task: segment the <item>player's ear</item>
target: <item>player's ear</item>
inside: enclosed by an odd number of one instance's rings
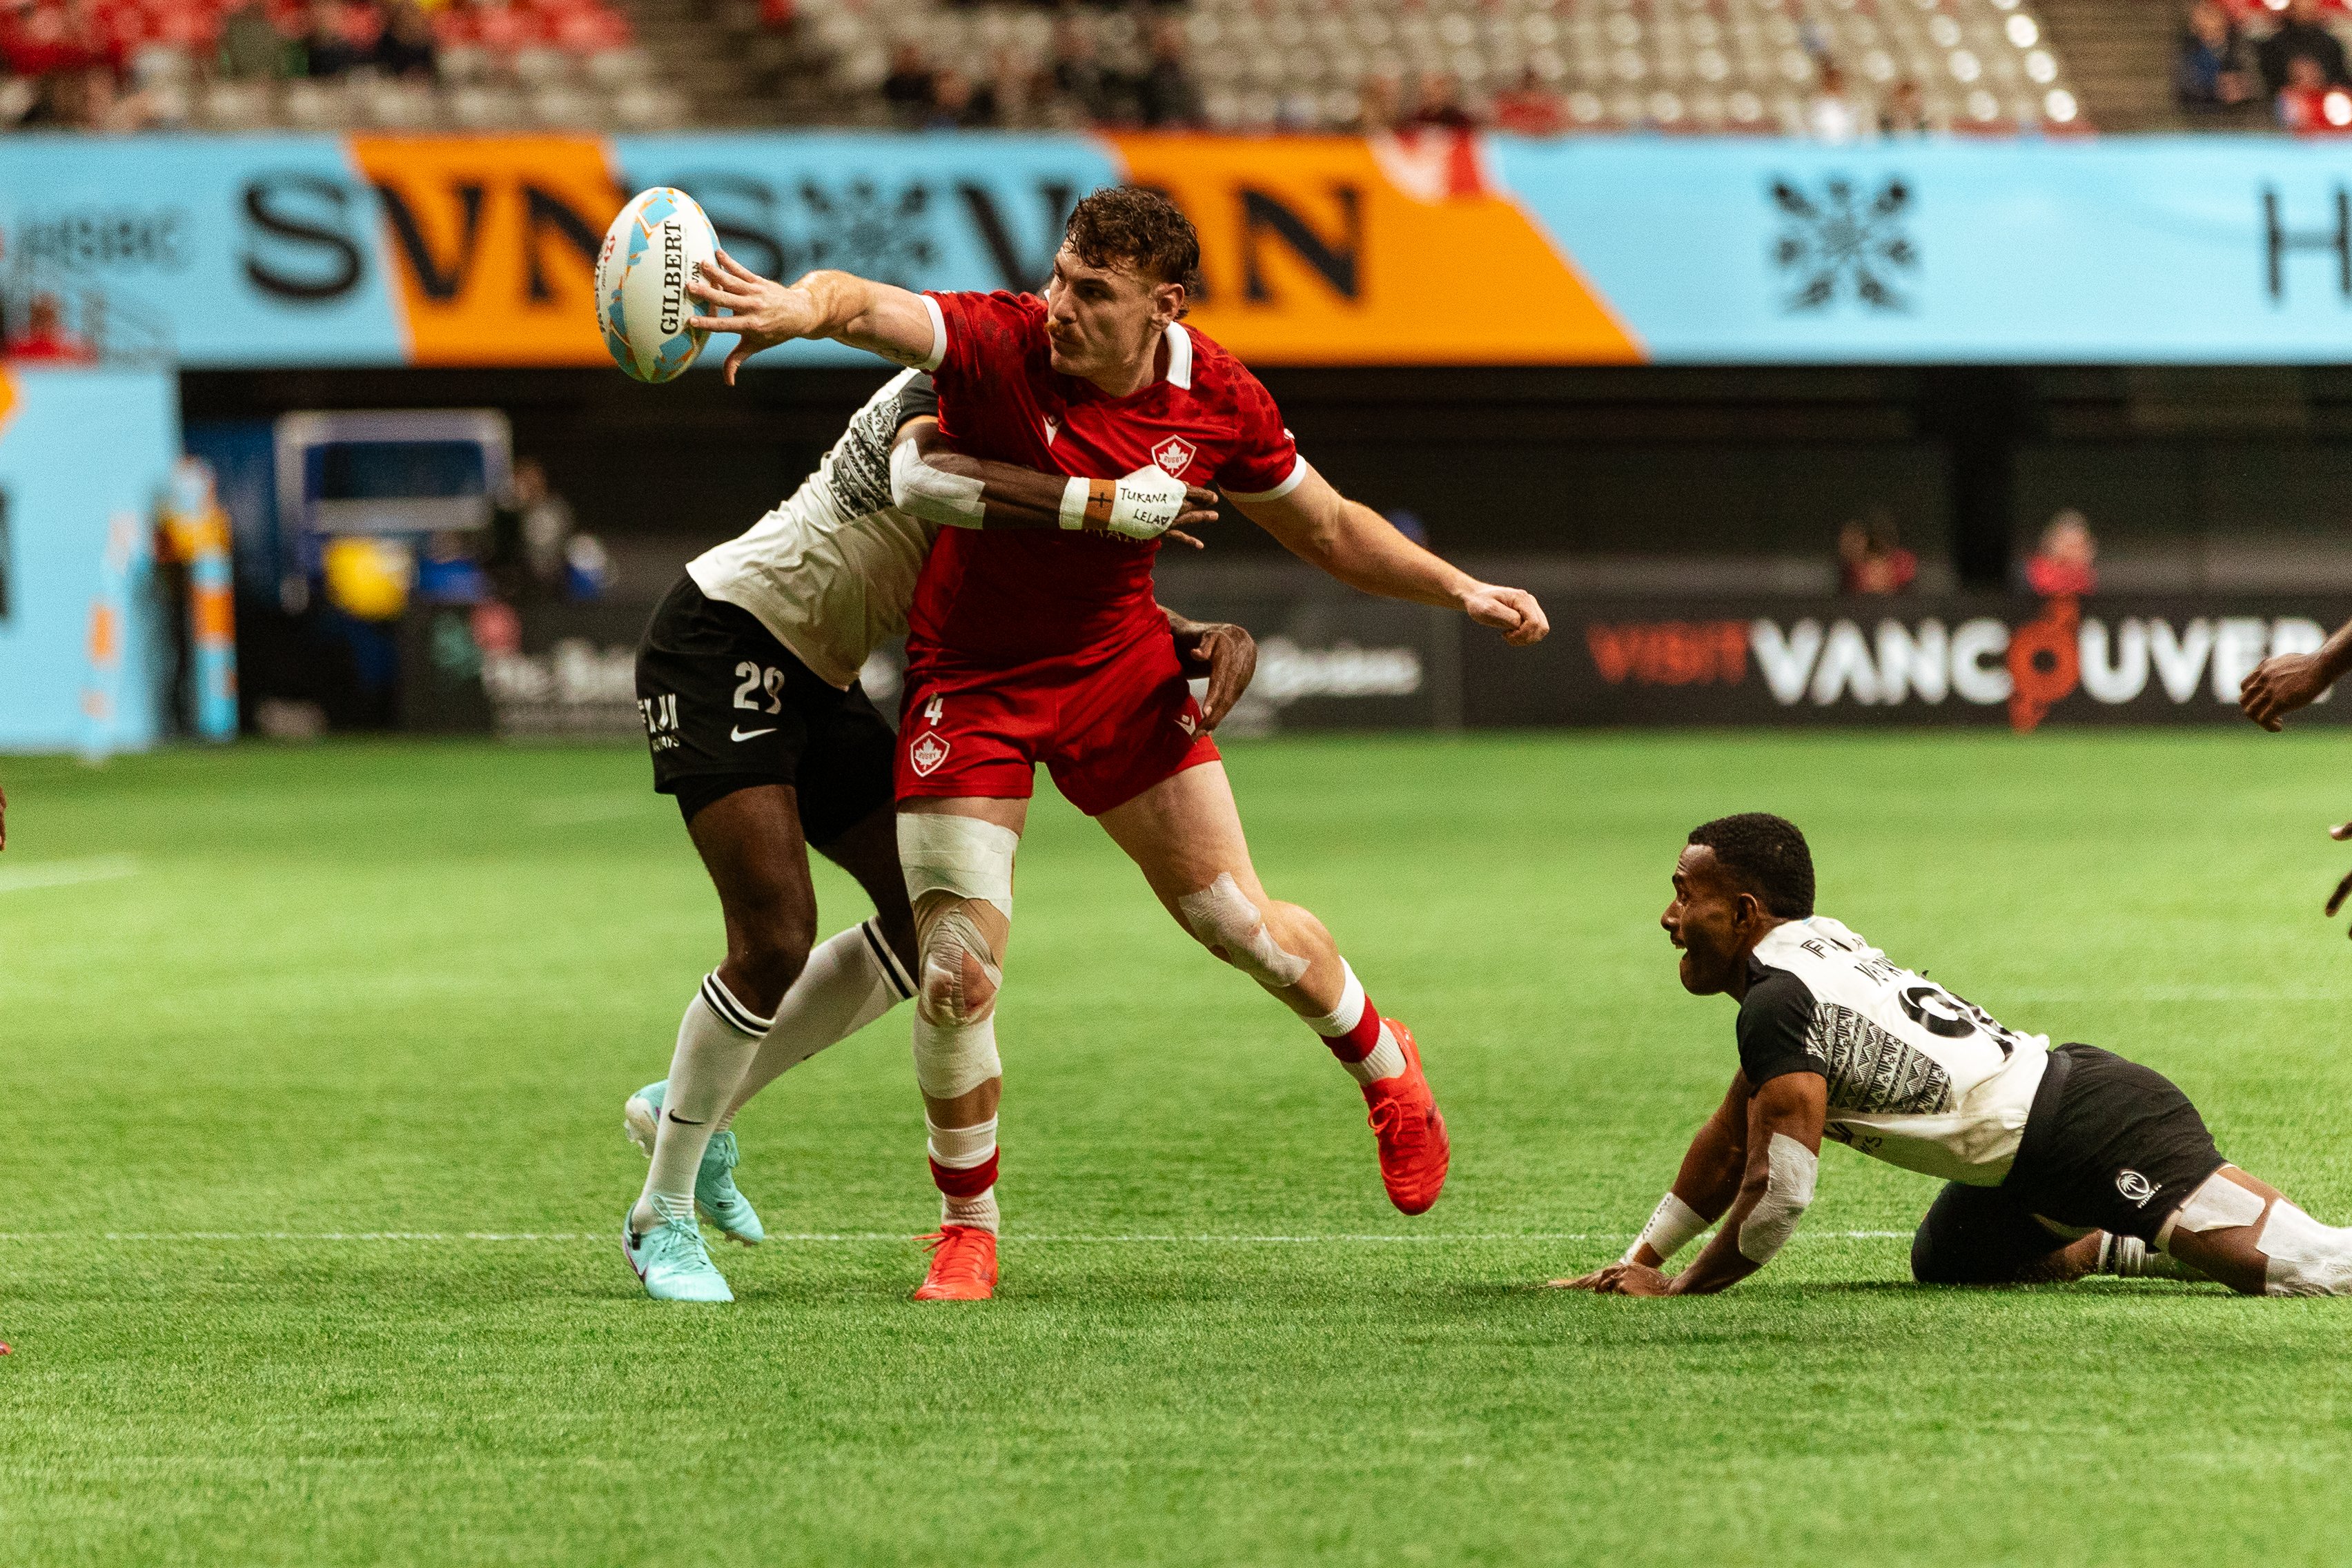
[[[1153,321],[1156,326],[1164,327],[1174,322],[1183,315],[1186,304],[1186,291],[1181,284],[1163,283],[1155,286],[1153,297]]]

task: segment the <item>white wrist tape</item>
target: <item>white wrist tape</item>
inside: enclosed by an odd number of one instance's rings
[[[1662,1198],[1643,1229],[1620,1260],[1632,1263],[1642,1247],[1646,1244],[1662,1261],[1671,1259],[1684,1246],[1706,1229],[1707,1222],[1670,1189]]]
[[[1154,540],[1171,527],[1183,509],[1187,488],[1182,481],[1155,466],[1146,466],[1122,478],[1117,484],[1107,525],[1109,531],[1136,540]]]
[[[1105,531],[1148,542],[1165,532],[1182,512],[1187,489],[1185,484],[1155,466],[1146,466],[1115,481],[1074,478],[1066,483],[1057,516],[1062,529]]]
[[[1078,530],[1087,526],[1088,507],[1093,494],[1094,481],[1084,478],[1071,478],[1066,486],[1059,510],[1059,526],[1065,530]]]
[[[1794,1139],[1778,1131],[1772,1135],[1768,1152],[1769,1168],[1767,1191],[1740,1227],[1738,1243],[1742,1256],[1759,1266],[1769,1261],[1788,1240],[1814,1195],[1819,1157]]]
[[[893,504],[915,516],[949,526],[977,528],[982,525],[984,507],[981,479],[945,472],[926,461],[914,440],[903,440],[895,445],[889,457]]]
[[[942,813],[901,813],[896,817],[899,854],[910,903],[919,902],[927,892],[941,891],[993,904],[1009,921],[1012,914],[1013,864],[1021,836],[1011,829],[975,818]]]

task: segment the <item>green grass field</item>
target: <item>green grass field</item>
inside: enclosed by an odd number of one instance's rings
[[[741,1299],[731,1310],[663,1307],[644,1300],[613,1237],[644,1167],[619,1131],[623,1096],[664,1070],[679,1008],[717,952],[715,901],[638,752],[377,745],[1,764],[11,845],[0,862],[0,1021],[12,1099],[0,1173],[0,1560],[12,1563],[2338,1563],[2352,1507],[2352,1301],[2241,1301],[2213,1289],[2113,1282],[1990,1294],[1913,1288],[1905,1239],[1933,1184],[1832,1149],[1805,1228],[1767,1274],[1715,1300],[1635,1302],[1532,1289],[1620,1251],[1732,1071],[1731,1003],[1684,995],[1656,919],[1682,835],[1703,816],[1759,806],[1794,816],[1814,840],[1824,909],[2020,1027],[2109,1045],[2174,1075],[2205,1108],[2225,1151],[2331,1222],[2352,1219],[2351,945],[2317,907],[2349,859],[2321,830],[2352,813],[2352,746],[2247,731],[2179,736],[1342,740],[1237,744],[1232,761],[1266,884],[1324,914],[1382,1006],[1414,1026],[1454,1133],[1453,1185],[1421,1220],[1389,1210],[1353,1088],[1304,1029],[1177,933],[1107,839],[1055,800],[1034,815],[1003,1005],[1005,1281],[984,1307],[912,1306],[933,1200],[900,1013],[786,1078],[742,1117],[743,1182],[779,1238],[719,1257]],[[864,913],[845,879],[824,876],[825,930]]]

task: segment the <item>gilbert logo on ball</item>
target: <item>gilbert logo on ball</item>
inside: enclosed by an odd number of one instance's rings
[[[717,252],[715,231],[706,214],[689,195],[672,187],[656,187],[639,194],[625,206],[607,231],[596,265],[596,299],[600,331],[609,353],[625,372],[642,382],[659,383],[673,379],[693,363],[709,334],[686,326],[700,307],[686,290],[698,265],[709,263]]]

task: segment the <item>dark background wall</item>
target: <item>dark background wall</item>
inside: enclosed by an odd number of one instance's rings
[[[1308,457],[1350,495],[1420,515],[1439,548],[1464,554],[1541,552],[1599,558],[1826,557],[1842,521],[1883,510],[1931,566],[1966,583],[1998,584],[2051,512],[2069,505],[2088,511],[2115,567],[2161,584],[2231,573],[2352,574],[2352,556],[2331,565],[2352,485],[2352,371],[2050,369],[1636,369],[1289,371],[1265,374]],[[739,531],[801,481],[881,375],[880,369],[748,371],[736,389],[701,374],[656,388],[602,371],[206,372],[183,376],[187,419],[257,418],[303,408],[497,406],[509,414],[519,454],[539,456],[581,516],[625,557],[672,560]],[[1224,560],[1275,548],[1254,530],[1234,526],[1214,541]]]

